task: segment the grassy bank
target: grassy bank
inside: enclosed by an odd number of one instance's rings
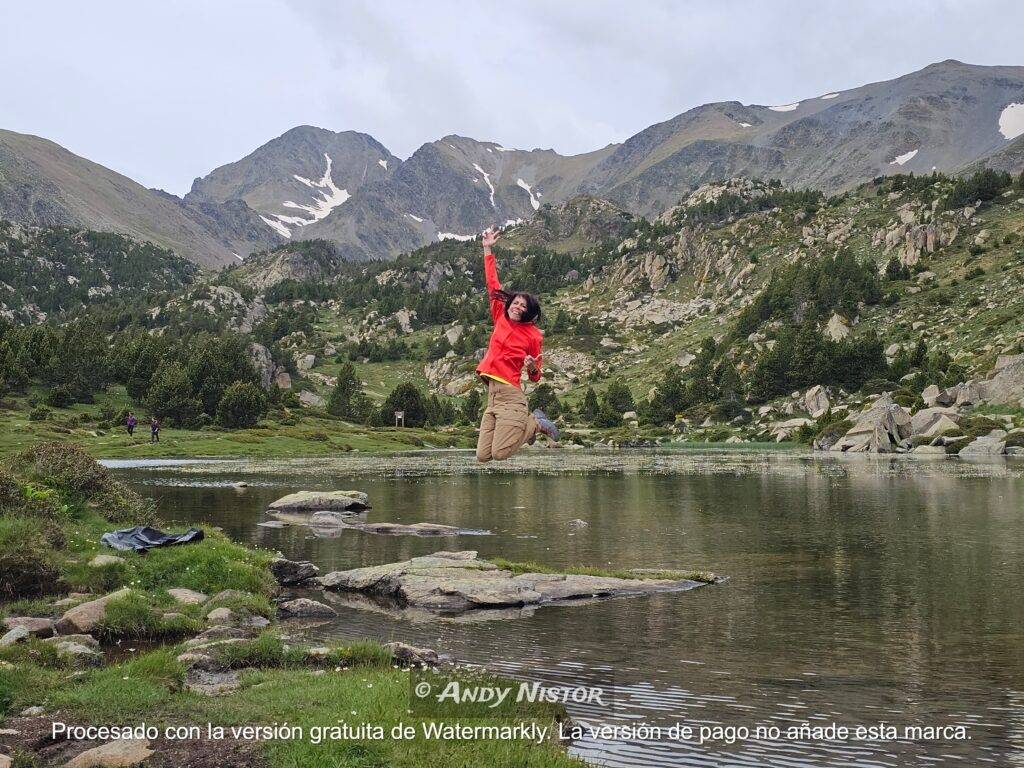
[[[499,739],[441,740],[428,737],[422,725],[436,720],[411,713],[409,670],[399,667],[391,651],[372,641],[316,650],[292,645],[277,635],[274,625],[214,642],[215,651],[188,639],[211,626],[210,611],[228,608],[233,629],[274,620],[277,586],[267,567],[274,553],[237,545],[213,528],[202,542],[139,553],[113,553],[98,543],[102,532],[137,523],[156,523],[153,505],[114,479],[82,450],[65,444],[45,444],[10,458],[0,472],[0,616],[58,618],[69,608],[121,589],[87,636],[78,635],[81,653],[68,652],[58,641],[29,637],[0,648],[0,718],[8,720],[19,734],[0,736],[0,752],[13,750],[16,767],[65,764],[69,748],[77,753],[98,743],[56,745],[35,737],[48,732],[50,720],[95,725],[202,725],[266,725],[286,722],[307,728],[305,738],[254,743],[229,737],[219,742],[201,738],[177,743],[159,739],[150,745],[175,764],[231,766],[271,765],[290,766],[576,766],[556,741],[531,742]],[[233,675],[234,690],[213,698],[194,690],[187,653],[211,653],[219,671]],[[515,705],[488,718],[468,721],[471,725],[506,725],[519,719],[553,727],[562,711],[550,705]],[[308,728],[343,724],[383,727],[383,739],[372,733],[315,745],[308,737]],[[168,591],[179,587],[204,593],[201,603],[182,603]],[[413,726],[415,737],[396,741],[388,734],[399,723]],[[42,707],[42,714],[18,717],[26,707]],[[104,643],[104,652],[86,649],[94,638]],[[100,553],[113,560],[93,561]]]
[[[72,441],[98,458],[219,457],[279,458],[330,455],[350,451],[386,453],[424,448],[468,448],[475,445],[475,427],[450,427],[442,430],[416,429],[372,428],[343,421],[317,411],[302,411],[284,420],[264,420],[254,428],[230,430],[212,425],[201,429],[161,428],[159,444],[151,444],[148,424],[140,423],[133,437],[129,437],[120,423],[112,423],[112,417],[130,404],[122,387],[112,387],[90,404],[79,404],[66,408],[32,405],[27,397],[6,398],[0,404],[0,456],[14,455],[34,445],[54,441]]]

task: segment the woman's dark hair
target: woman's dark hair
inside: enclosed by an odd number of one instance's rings
[[[539,322],[542,313],[539,301],[534,295],[523,292],[510,292],[503,290],[494,290],[491,295],[493,299],[503,302],[505,306],[505,313],[507,318],[510,305],[515,298],[519,296],[523,297],[526,303],[526,309],[520,322]]]

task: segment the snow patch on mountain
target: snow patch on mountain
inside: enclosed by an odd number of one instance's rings
[[[915,157],[919,150],[920,149],[915,149],[901,155],[895,157],[893,161],[890,162],[891,165],[899,165],[901,166],[905,164]]]
[[[277,233],[286,238],[291,238],[291,231],[283,224],[275,219],[270,218],[261,214],[260,217],[266,224],[277,232]]]
[[[419,223],[423,223],[424,219],[415,215],[410,213],[405,214],[414,220]]]
[[[387,161],[383,159],[379,159],[378,164],[385,170],[387,170],[388,165]]]
[[[538,210],[540,206],[539,195],[535,195],[531,188],[532,187],[521,178],[517,179],[517,185],[525,190],[529,195],[531,204],[534,210]]]
[[[1000,115],[998,123],[1000,132],[1006,140],[1010,140],[1024,134],[1024,103],[1011,103],[1004,108]]]
[[[453,233],[446,233],[438,232],[437,235],[439,241],[449,240],[466,241],[472,241],[476,236],[476,234],[464,235]]]
[[[769,106],[768,109],[778,112],[787,112],[795,110],[800,106],[800,102],[785,105]]]
[[[833,99],[839,96],[841,94],[837,93],[830,93],[824,95],[820,97],[820,99],[825,100]]]
[[[496,207],[494,198],[495,190],[493,185],[490,180],[489,174],[482,169],[479,164],[474,163],[473,166],[484,178],[484,180],[490,191],[490,201],[492,208]]]
[[[518,151],[516,150],[511,148],[507,148],[500,146],[495,145],[495,149],[496,149],[501,152],[507,152]]]
[[[290,238],[292,233],[291,227],[302,227],[319,221],[327,216],[333,210],[348,200],[351,196],[346,189],[339,189],[331,176],[332,158],[325,152],[326,168],[323,176],[318,182],[293,173],[294,179],[315,191],[311,205],[287,200],[282,203],[283,207],[296,209],[305,212],[309,216],[289,216],[278,214],[272,214],[268,217],[261,214],[260,218],[283,237]]]
[[[747,128],[751,127],[751,124],[745,122],[741,122],[738,124],[742,127]]]

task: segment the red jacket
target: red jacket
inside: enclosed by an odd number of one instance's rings
[[[535,382],[541,378],[540,359],[543,336],[539,328],[533,322],[525,323],[513,321],[506,316],[504,303],[493,298],[492,292],[502,287],[497,275],[496,261],[493,253],[486,253],[484,262],[486,283],[489,296],[494,327],[486,354],[476,369],[479,374],[493,377],[515,386],[520,386],[524,359],[527,353],[538,359],[535,372],[528,377]]]

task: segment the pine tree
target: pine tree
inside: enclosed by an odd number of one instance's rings
[[[588,387],[583,399],[578,410],[579,418],[585,422],[592,422],[597,415],[600,407],[596,394],[592,387]]]
[[[329,413],[349,421],[362,422],[366,420],[369,410],[369,401],[362,389],[362,384],[352,363],[346,362],[339,369],[336,384],[330,395],[327,407]]]

